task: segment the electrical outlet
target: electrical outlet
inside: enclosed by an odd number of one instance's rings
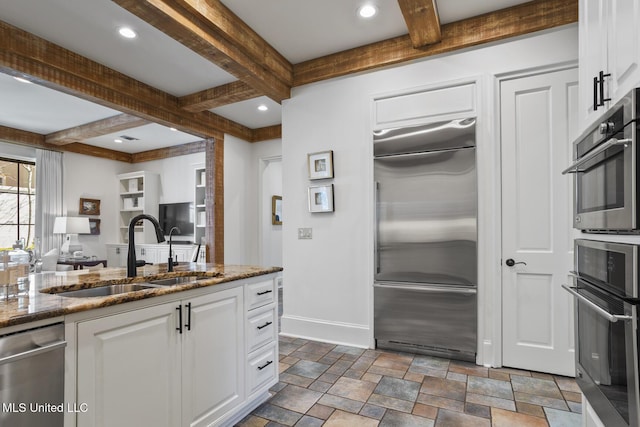
[[[312,239],[312,228],[298,228],[298,239]]]

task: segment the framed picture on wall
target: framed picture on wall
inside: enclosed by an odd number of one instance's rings
[[[93,218],[89,218],[90,232],[91,235],[100,235],[100,226],[101,220],[99,219]]]
[[[310,186],[308,190],[308,196],[309,210],[311,213],[326,212],[334,212],[334,202],[333,183],[328,185],[316,186]]]
[[[100,215],[100,200],[96,199],[92,199],[80,198],[79,207],[79,214],[84,215]]]
[[[333,162],[333,150],[308,154],[308,161],[309,179],[311,180],[332,178],[334,177]]]
[[[282,197],[274,195],[272,198],[272,225],[282,225]]]

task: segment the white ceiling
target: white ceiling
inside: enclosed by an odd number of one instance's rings
[[[234,77],[109,0],[0,0],[0,20],[32,33],[175,96],[181,96],[234,81]],[[396,0],[325,0],[313,2],[306,0],[221,0],[228,7],[293,64],[408,33]],[[115,115],[119,112],[39,86],[20,83],[0,73],[0,125],[43,134],[69,128]],[[131,153],[196,141],[201,139],[181,132],[173,132],[161,125],[148,125],[121,133],[140,139],[131,143],[114,144],[114,134],[87,140],[88,144]],[[279,124],[281,119],[281,106],[266,96],[213,109],[211,111],[250,128],[257,128]],[[442,24],[527,2],[522,0],[485,0],[481,2],[465,0],[440,0],[437,7]],[[363,2],[374,3],[380,12],[373,20],[365,22],[356,17],[356,10]],[[137,30],[138,38],[126,41],[117,35],[117,28],[127,25]],[[256,110],[259,103],[269,106],[267,113]]]

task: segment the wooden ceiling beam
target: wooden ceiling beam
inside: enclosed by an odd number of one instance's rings
[[[441,41],[441,33],[440,22],[435,0],[398,0],[399,5],[409,32],[413,47],[417,48]]]
[[[179,107],[178,98],[129,77],[105,66],[1,21],[0,22],[0,71],[10,75],[25,74],[33,77],[35,83],[166,126],[204,138],[219,137],[226,133],[247,140],[252,136],[251,129],[207,111],[192,113]]]
[[[278,102],[289,98],[293,77],[293,66],[279,53],[246,24],[218,0],[148,0],[144,1],[134,0],[112,0],[122,7],[160,30],[261,93]]]
[[[118,132],[125,130],[142,126],[151,123],[147,120],[143,119],[127,114],[121,114],[75,127],[63,130],[46,135],[45,140],[47,143],[55,145],[62,145],[77,142],[81,142],[87,139]]]
[[[407,35],[394,38],[304,62],[294,65],[294,87],[323,80],[391,65],[474,46],[577,22],[578,18],[578,0],[537,0],[509,8],[448,24],[442,25],[442,38],[441,42],[418,49],[413,48],[411,38]]]
[[[206,141],[199,141],[195,142],[146,151],[132,154],[132,163],[136,163],[155,160],[196,153],[205,152],[206,148]]]
[[[258,142],[282,138],[282,127],[279,123],[278,125],[268,126],[269,127],[258,128],[253,130],[253,136],[249,142]]]
[[[208,110],[218,107],[259,97],[262,93],[242,81],[238,80],[237,81],[184,96],[179,98],[179,103],[182,108],[188,111],[197,112]]]

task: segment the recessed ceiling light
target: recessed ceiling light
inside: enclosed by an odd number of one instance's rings
[[[370,4],[365,4],[358,9],[358,13],[360,17],[365,18],[370,18],[377,14],[377,9],[374,5]]]
[[[114,142],[117,143],[121,143],[124,141],[120,139],[114,139]]]
[[[170,127],[169,130],[171,131],[175,131],[173,132],[177,131],[177,129],[173,127]]]
[[[260,111],[267,111],[268,109],[268,107],[266,105],[262,104],[257,107],[257,109]]]
[[[120,27],[118,31],[121,36],[126,38],[131,39],[135,38],[137,36],[136,32],[132,29],[128,27]]]
[[[32,82],[24,77],[14,76],[14,79],[22,83],[24,83],[31,84]]]

